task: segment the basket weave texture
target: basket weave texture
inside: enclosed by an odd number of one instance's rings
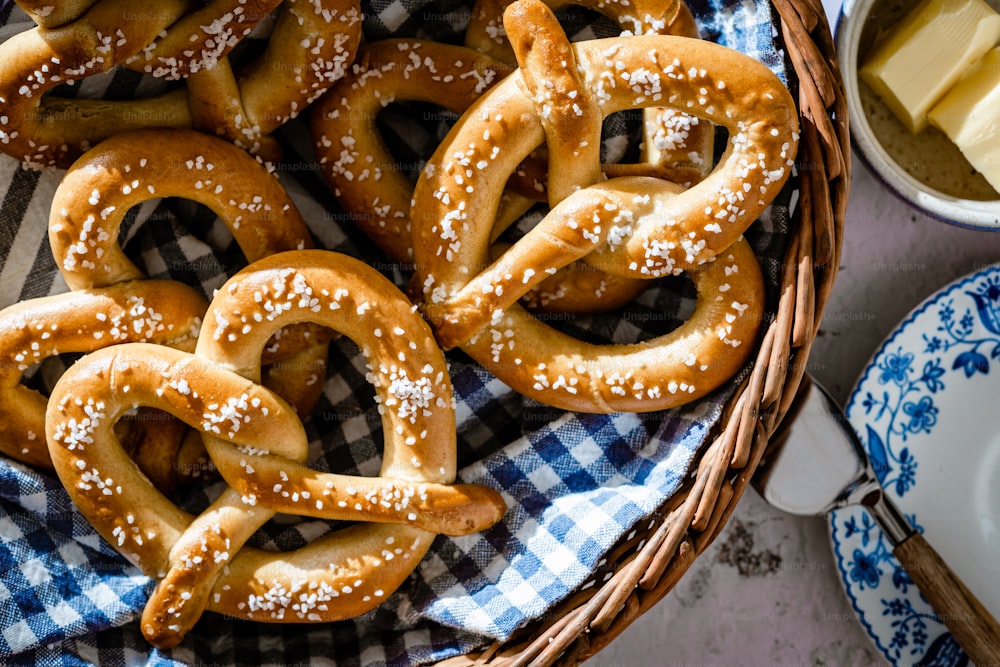
[[[795,73],[801,126],[801,139],[794,184],[799,196],[792,217],[792,234],[782,267],[780,300],[776,317],[767,326],[752,370],[727,406],[727,413],[683,491],[674,495],[649,523],[633,532],[607,555],[607,566],[559,606],[509,640],[493,644],[487,650],[437,663],[446,667],[481,664],[509,667],[580,664],[595,655],[671,591],[688,569],[722,531],[757,468],[767,445],[787,412],[805,375],[809,353],[837,274],[842,245],[843,223],[851,180],[850,134],[844,89],[826,11],[819,0],[771,0],[780,22],[780,35]]]

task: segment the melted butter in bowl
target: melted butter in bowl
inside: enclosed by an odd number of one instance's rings
[[[1000,194],[969,162],[955,144],[939,129],[929,125],[916,134],[912,133],[868,85],[858,77],[858,70],[878,39],[903,18],[915,5],[905,0],[845,0],[837,31],[837,44],[851,119],[852,137],[856,151],[874,172],[895,194],[930,216],[961,226],[1000,231]],[[987,0],[990,5],[1000,12],[1000,0]]]

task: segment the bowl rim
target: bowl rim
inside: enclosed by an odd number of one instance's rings
[[[836,48],[843,81],[851,128],[852,144],[871,172],[896,196],[929,217],[957,226],[979,230],[1000,231],[1000,200],[975,200],[948,195],[920,182],[898,166],[885,150],[869,124],[860,100],[857,72],[858,62],[857,51],[862,31],[871,8],[879,0],[843,0],[835,31]]]

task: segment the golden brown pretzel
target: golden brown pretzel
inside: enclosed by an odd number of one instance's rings
[[[128,258],[118,243],[120,223],[129,209],[148,200],[163,197],[182,197],[205,204],[225,222],[249,262],[285,250],[312,247],[312,240],[300,214],[279,181],[252,157],[228,142],[189,130],[150,129],[118,134],[83,154],[67,171],[53,197],[49,220],[50,243],[56,264],[71,290],[100,288],[121,283],[137,284],[146,276]],[[309,412],[321,393],[325,377],[328,333],[316,328],[299,327],[280,331],[267,349],[268,385],[281,388],[282,396],[304,414]],[[136,454],[141,466],[163,490],[173,485],[172,473],[185,471],[172,465],[174,452],[182,445],[181,435],[168,428],[167,420],[139,420],[133,425],[132,434],[151,441],[143,447],[150,455]],[[203,298],[189,307],[199,315],[205,311]],[[155,474],[158,468],[167,474]]]
[[[585,146],[574,145],[582,135],[600,136],[601,114],[591,96],[579,95],[583,84],[574,73],[574,58],[566,41],[547,40],[541,47],[553,53],[515,52],[520,46],[509,41],[502,25],[502,15],[511,0],[478,0],[473,9],[465,43],[511,65],[531,59],[531,66],[520,68],[544,127],[549,165],[545,178],[548,204],[552,207],[574,190],[599,181],[602,175],[651,175],[689,185],[700,181],[711,169],[715,128],[710,123],[674,109],[650,108],[643,109],[641,160],[639,164],[599,163],[599,141],[587,142]],[[606,274],[592,266],[577,262],[559,271],[523,297],[524,304],[534,312],[594,313],[622,307],[650,286],[643,280]],[[546,5],[555,10],[575,4],[603,14],[619,22],[626,34],[669,34],[698,38],[700,33],[685,3],[639,0],[633,3],[608,3],[601,1],[547,0]],[[551,99],[558,87],[566,97],[560,103]],[[541,30],[558,30],[554,24]]]
[[[107,287],[67,293],[20,302],[0,311],[0,451],[11,458],[45,469],[51,469],[51,461],[43,439],[46,397],[21,383],[22,375],[33,365],[59,353],[81,353],[124,342],[149,341],[191,350],[208,303],[195,290],[175,281],[142,280],[123,282]]]
[[[261,260],[231,279],[216,293],[194,355],[143,344],[124,345],[88,355],[62,375],[48,407],[47,439],[57,471],[77,506],[106,540],[158,582],[141,620],[146,639],[161,648],[175,645],[206,609],[241,618],[273,622],[332,621],[351,617],[377,606],[401,584],[426,552],[436,532],[463,534],[485,528],[499,519],[505,507],[498,493],[483,487],[453,484],[456,469],[455,428],[452,392],[444,359],[425,324],[402,294],[374,269],[345,256],[317,249],[286,253]],[[313,321],[335,329],[356,341],[368,360],[383,419],[385,441],[381,477],[370,479],[311,471],[303,465],[309,444],[300,421],[282,399],[259,384],[261,350],[274,330],[295,321]],[[208,450],[231,486],[197,518],[178,510],[134,471],[113,435],[112,424],[136,404],[165,409],[203,432]],[[248,538],[279,509],[319,517],[376,522],[340,530],[295,551],[274,554],[243,546]]]
[[[98,286],[145,277],[119,246],[119,230],[123,217],[132,207],[156,198],[180,197],[201,203],[219,215],[250,262],[281,251],[311,247],[312,239],[295,205],[275,175],[249,155],[228,142],[190,130],[170,129],[148,129],[119,134],[106,140],[83,155],[67,171],[54,194],[49,218],[49,240],[58,269],[71,289]]]
[[[229,0],[215,0],[185,19],[200,4],[189,0],[168,0],[143,8],[125,0],[100,0],[80,15],[51,28],[36,28],[14,35],[0,46],[0,104],[5,110],[0,122],[0,149],[29,165],[67,167],[77,156],[101,140],[122,131],[152,126],[202,129],[222,135],[250,149],[259,147],[264,136],[298,113],[343,73],[360,38],[360,13],[355,0],[345,0],[347,7],[293,0],[285,4],[267,51],[235,77],[225,57],[241,36],[275,4],[274,0],[246,3]],[[197,71],[191,92],[184,88],[149,99],[115,101],[57,98],[44,94],[55,86],[112,70],[120,64],[168,77]]]
[[[361,47],[351,73],[336,83],[316,104],[310,116],[314,145],[324,177],[352,221],[395,261],[408,268],[412,263],[409,210],[413,189],[411,181],[399,167],[375,123],[379,111],[390,101],[429,101],[458,114],[463,112],[471,103],[511,71],[511,67],[464,47],[411,39],[382,40]],[[607,275],[588,266],[567,268],[524,297],[531,310],[583,313],[611,309],[631,300],[649,284]],[[493,225],[496,237],[536,202],[507,189]],[[545,196],[542,188],[536,195]]]
[[[540,401],[582,411],[657,410],[702,396],[734,373],[750,351],[762,312],[762,284],[752,252],[734,245],[780,189],[789,175],[796,144],[797,118],[789,91],[766,67],[731,49],[698,40],[669,36],[636,36],[576,43],[572,51],[588,85],[583,94],[598,97],[604,115],[623,109],[656,106],[678,107],[727,127],[731,141],[717,168],[706,179],[684,192],[670,182],[648,177],[619,177],[584,188],[565,198],[505,255],[477,275],[475,268],[489,264],[489,232],[470,222],[491,218],[498,196],[496,185],[547,137],[520,71],[508,76],[470,108],[439,148],[418,181],[412,210],[414,253],[424,310],[442,347],[461,346],[504,381]],[[724,257],[706,269],[699,305],[708,309],[692,317],[677,358],[661,340],[606,354],[602,350],[574,348],[552,329],[530,322],[514,302],[546,275],[584,256],[609,273],[636,277],[668,275],[694,269],[720,255]],[[513,41],[527,42],[515,50],[529,51],[537,40],[565,39],[565,34],[542,31],[539,26],[551,24],[552,11],[539,2],[522,0],[506,11],[507,31]],[[643,376],[622,393],[615,380],[631,373]],[[536,354],[548,355],[550,361],[527,362]],[[627,356],[650,347],[650,356]],[[576,372],[566,376],[555,360]],[[710,327],[703,317],[719,316]]]
[[[643,112],[640,164],[611,163],[603,167],[612,176],[630,175],[655,175],[688,185],[697,182],[711,171],[714,139],[714,129],[711,123],[676,109],[646,108]],[[680,0],[634,0],[630,2],[607,2],[603,0],[546,0],[546,5],[555,11],[566,7],[579,6],[601,14],[617,22],[625,35],[644,34],[661,34],[700,38],[699,30],[687,5]],[[465,40],[466,45],[511,65],[517,62],[514,46],[509,42],[503,23],[503,12],[513,0],[477,0],[472,10]]]
[[[49,0],[15,0],[15,2],[35,23],[44,28],[55,28],[78,18],[99,0],[66,0],[62,2],[54,3]]]
[[[512,70],[509,66],[464,47],[415,39],[386,39],[362,46],[351,72],[333,86],[315,105],[310,115],[311,130],[320,166],[325,179],[353,222],[396,262],[412,263],[409,217],[409,208],[413,184],[391,153],[376,124],[376,115],[389,102],[431,102],[459,115],[484,92]]]

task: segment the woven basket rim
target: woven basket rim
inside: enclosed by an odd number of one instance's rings
[[[727,404],[724,415],[685,488],[669,499],[644,527],[638,527],[606,555],[607,568],[614,572],[600,583],[585,584],[554,610],[505,642],[495,642],[486,649],[437,663],[445,667],[472,664],[521,665],[580,664],[601,650],[672,590],[681,577],[722,531],[755,472],[771,436],[780,425],[806,373],[806,362],[837,274],[851,174],[850,134],[844,88],[829,22],[821,0],[771,0],[779,35],[795,75],[801,126],[797,176],[799,198],[792,217],[792,234],[783,260],[777,314],[764,331],[751,371]]]

